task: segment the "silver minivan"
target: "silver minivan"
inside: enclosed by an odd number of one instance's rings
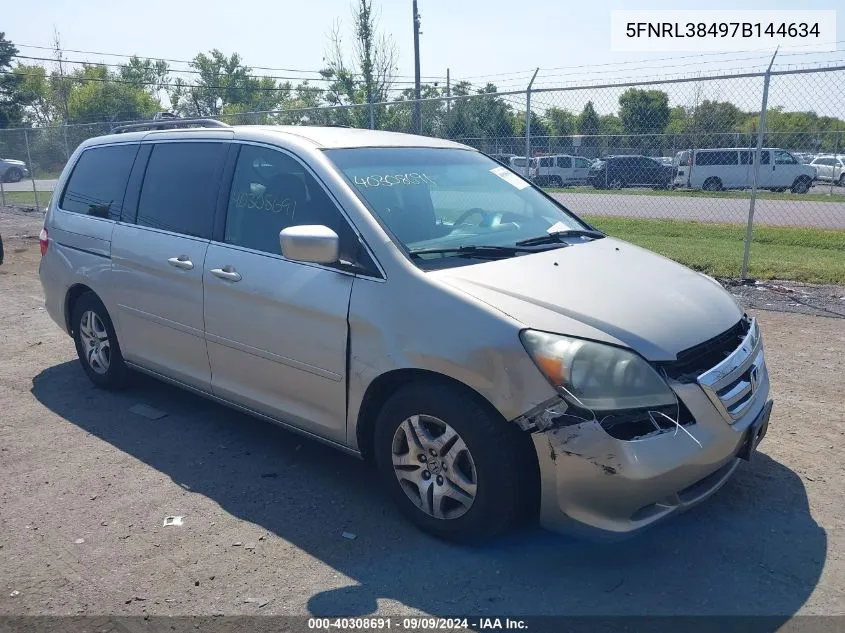
[[[416,525],[440,537],[462,540],[490,537],[525,519],[538,518],[548,528],[605,536],[628,535],[697,504],[720,488],[766,433],[772,404],[760,330],[714,279],[601,233],[509,169],[471,148],[450,141],[384,132],[338,128],[230,126],[211,121],[166,122],[169,129],[128,129],[84,142],[68,161],[46,214],[41,239],[40,275],[49,314],[74,340],[82,368],[96,385],[111,389],[125,386],[132,370],[146,373],[373,461],[388,495]]]

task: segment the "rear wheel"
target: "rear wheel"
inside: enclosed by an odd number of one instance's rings
[[[5,179],[9,182],[15,183],[20,181],[23,177],[23,173],[18,167],[12,167],[6,171]]]
[[[128,369],[125,364],[111,319],[101,300],[92,292],[86,292],[79,297],[73,307],[71,319],[74,340],[79,360],[89,378],[95,385],[107,389],[119,389],[125,386],[128,378]]]
[[[481,540],[501,533],[511,527],[524,512],[539,483],[532,475],[530,438],[516,427],[494,417],[469,393],[451,386],[431,383],[415,383],[400,389],[386,402],[377,419],[374,440],[374,453],[380,477],[390,496],[404,514],[421,529],[441,538],[459,541]]]
[[[799,177],[794,183],[791,188],[791,192],[798,194],[806,194],[809,190],[812,183],[810,179],[806,177]]]
[[[702,188],[706,191],[721,191],[723,187],[722,181],[719,178],[713,177],[706,179],[703,184]]]
[[[843,174],[839,177],[838,184],[841,187],[845,187],[845,174]]]
[[[563,183],[562,178],[558,176],[554,176],[550,178],[550,185],[553,187],[562,187]]]
[[[609,187],[612,189],[622,189],[625,185],[624,181],[620,177],[615,177],[609,181]]]

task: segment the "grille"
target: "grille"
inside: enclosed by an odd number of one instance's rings
[[[697,381],[711,401],[726,421],[731,424],[741,418],[752,405],[758,394],[758,386],[768,380],[758,325],[750,320],[748,330],[738,346],[716,365],[698,376]]]
[[[687,349],[679,353],[676,360],[658,364],[668,377],[683,383],[695,383],[698,377],[723,361],[738,348],[748,333],[751,322],[746,316],[732,327],[724,332],[704,342]]]

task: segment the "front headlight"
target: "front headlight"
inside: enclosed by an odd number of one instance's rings
[[[658,407],[675,404],[677,399],[663,378],[642,358],[632,352],[616,347],[591,341],[533,330],[523,330],[520,335],[523,345],[539,369],[550,383],[577,406],[597,411]]]

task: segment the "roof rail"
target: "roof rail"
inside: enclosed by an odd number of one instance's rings
[[[232,126],[214,119],[204,118],[189,119],[171,118],[165,118],[163,119],[119,126],[113,129],[111,133],[118,134],[132,131],[155,130],[159,130],[194,127],[213,128],[228,128]]]

